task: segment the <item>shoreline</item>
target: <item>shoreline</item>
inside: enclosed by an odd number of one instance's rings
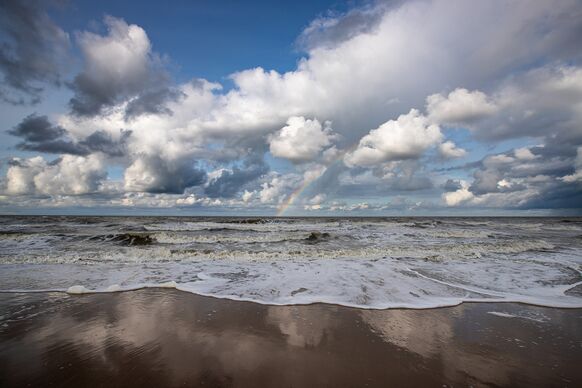
[[[153,289],[154,290],[172,290],[201,297],[245,303],[249,303],[266,306],[288,307],[299,306],[333,306],[337,307],[361,310],[381,311],[390,310],[427,310],[451,308],[466,304],[512,304],[550,309],[573,310],[582,310],[582,305],[578,306],[561,306],[547,305],[529,302],[501,299],[480,299],[474,298],[470,300],[463,300],[459,302],[445,305],[422,307],[394,306],[396,307],[366,307],[359,305],[346,304],[321,301],[302,303],[276,303],[259,301],[248,298],[237,298],[230,296],[221,296],[196,292],[189,290],[182,289],[178,286],[174,287],[161,285],[144,285],[125,289],[105,290],[94,290],[83,288],[82,292],[71,292],[67,289],[16,290],[0,290],[0,295],[7,294],[40,294],[55,293],[64,294],[74,297],[80,297],[86,295],[98,295],[122,293]],[[582,282],[575,284],[571,288],[578,287]]]
[[[97,386],[113,381],[115,385],[134,386],[153,383],[163,386],[195,385],[248,387],[257,386],[436,386],[568,386],[582,383],[582,373],[578,365],[582,357],[582,310],[539,307],[515,303],[463,303],[457,306],[426,309],[362,309],[321,303],[280,306],[202,296],[169,288],[147,288],[133,291],[72,295],[62,293],[0,294],[0,306],[3,313],[0,322],[0,385],[9,387],[26,385]]]

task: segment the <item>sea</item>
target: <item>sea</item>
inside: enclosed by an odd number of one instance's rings
[[[0,216],[0,292],[60,292],[72,294],[121,292],[150,287],[172,288],[201,295],[276,305],[327,303],[367,309],[411,308],[419,309],[458,305],[464,302],[518,302],[550,307],[582,308],[582,218],[487,217],[455,218],[451,217],[375,218],[164,217]]]

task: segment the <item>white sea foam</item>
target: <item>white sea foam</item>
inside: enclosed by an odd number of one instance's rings
[[[509,318],[514,318],[517,316],[512,314],[507,313],[492,311],[487,313],[493,315],[500,317]]]
[[[304,304],[321,302],[366,308],[393,308],[397,307],[424,308],[455,305],[467,301],[509,301],[559,307],[582,307],[582,298],[564,295],[564,284],[551,284],[565,268],[549,266],[545,272],[517,270],[521,265],[507,266],[503,276],[490,270],[496,266],[481,266],[470,263],[459,263],[443,272],[436,271],[437,263],[427,262],[427,266],[410,268],[409,263],[391,259],[374,261],[368,260],[290,260],[277,262],[213,261],[148,265],[126,265],[122,267],[112,268],[105,265],[65,266],[54,264],[41,266],[34,280],[29,274],[30,290],[48,284],[54,289],[58,285],[69,294],[79,294],[92,292],[113,292],[148,287],[173,288],[202,295],[272,304]],[[2,272],[0,279],[1,284],[9,284],[9,278],[17,279],[22,276],[17,265]]]
[[[66,292],[69,294],[82,294],[91,293],[91,290],[88,289],[81,285],[75,285],[70,287],[69,287]]]
[[[10,228],[0,242],[0,291],[26,291],[57,290],[74,294],[127,291],[147,287],[166,287],[203,295],[270,304],[305,304],[323,302],[363,308],[426,308],[455,305],[464,302],[521,302],[546,306],[582,308],[582,296],[572,291],[582,284],[582,225],[573,223],[561,230],[558,221],[518,221],[489,219],[485,222],[458,220],[416,220],[403,222],[396,220],[282,220],[251,223],[216,221],[147,220],[145,233],[134,219],[104,219],[90,224],[80,232],[71,232],[73,223],[62,225],[57,222],[51,227],[60,228],[58,233],[31,223],[20,227],[17,236]],[[138,241],[126,237],[133,233],[144,237]]]
[[[504,318],[508,318],[515,319],[513,318],[529,320],[540,323],[546,322],[550,320],[548,317],[540,313],[530,313],[526,311],[519,314],[512,314],[504,312],[491,311],[487,313],[489,314]]]
[[[108,292],[117,292],[122,291],[122,290],[121,286],[117,284],[114,284],[109,286],[103,291]]]

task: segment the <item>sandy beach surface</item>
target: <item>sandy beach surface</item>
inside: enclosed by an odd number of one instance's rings
[[[582,385],[582,309],[545,308],[511,303],[465,303],[456,307],[422,310],[367,310],[322,304],[303,306],[273,306],[205,297],[168,289],[146,289],[129,292],[72,296],[62,293],[4,293],[0,295],[0,387],[45,386],[124,386],[293,387],[482,386],[573,387]]]

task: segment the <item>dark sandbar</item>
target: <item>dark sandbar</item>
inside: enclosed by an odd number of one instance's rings
[[[73,296],[58,294],[0,294],[0,387],[38,386],[123,386],[293,387],[482,386],[582,386],[582,310],[551,309],[515,304],[465,304],[456,307],[427,310],[364,310],[327,305],[295,306],[269,306],[203,297],[173,290],[149,289],[132,292]]]

